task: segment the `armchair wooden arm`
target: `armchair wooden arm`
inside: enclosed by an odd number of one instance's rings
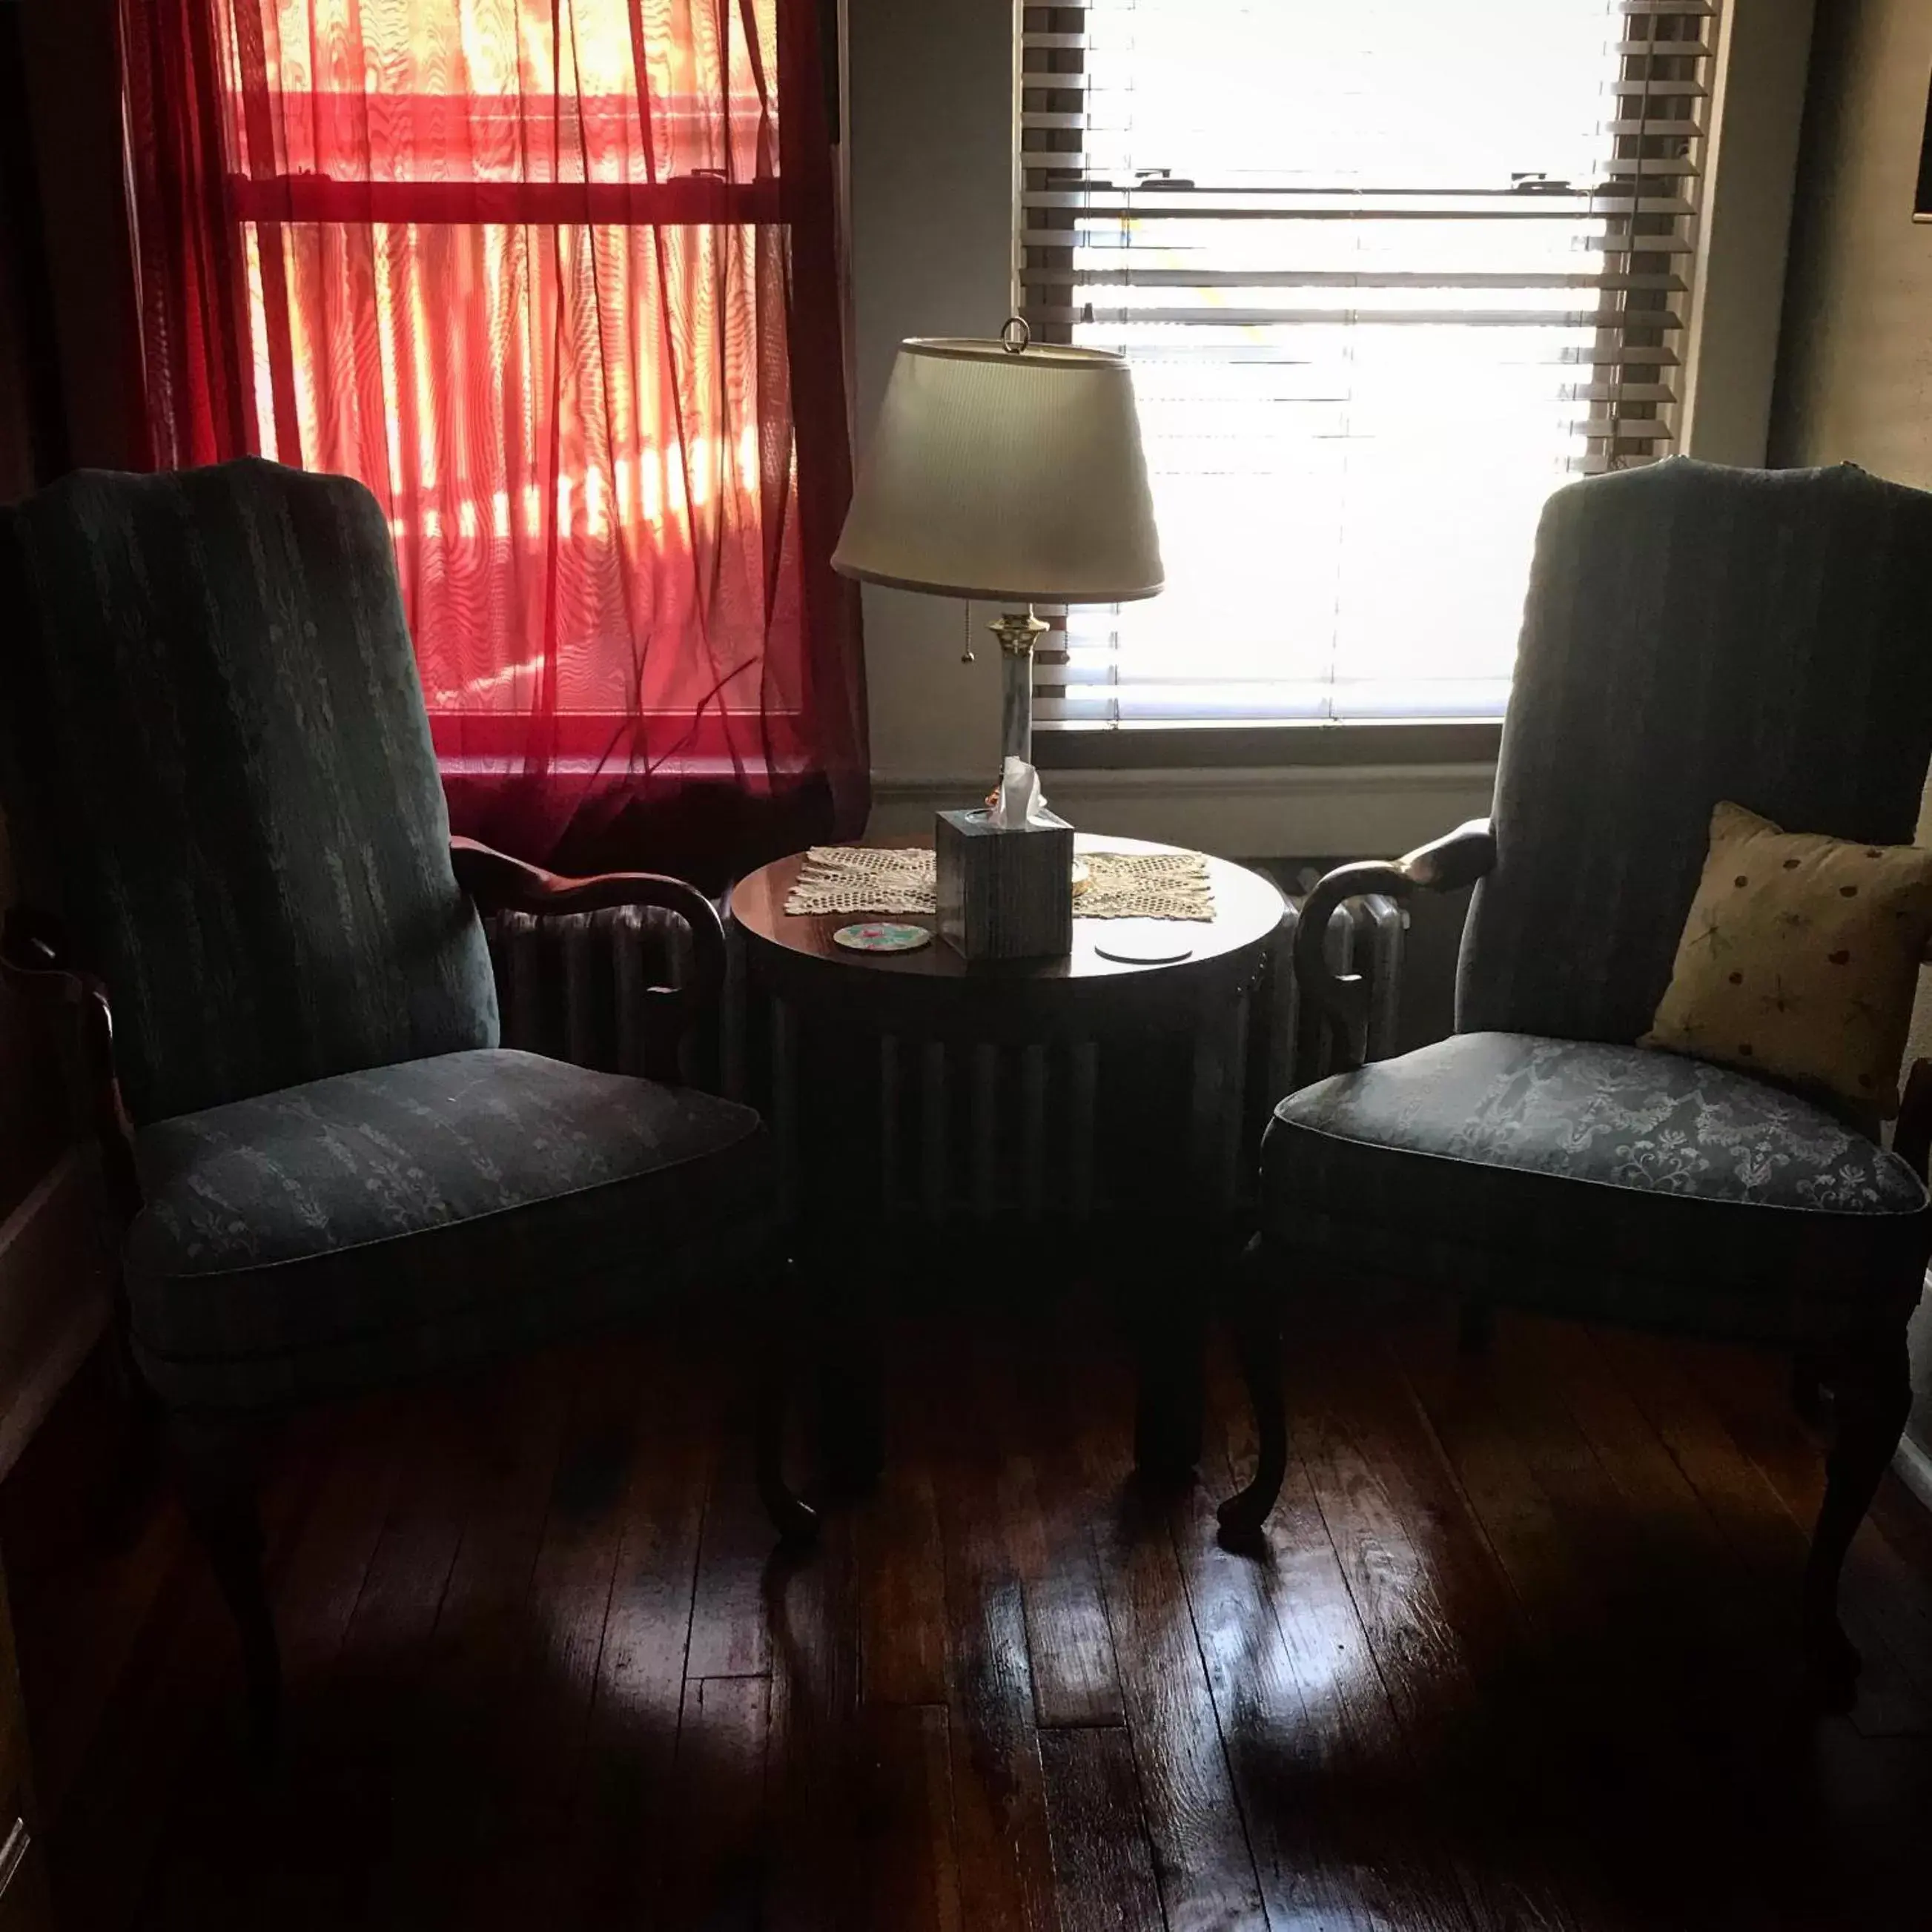
[[[693,965],[688,984],[648,988],[646,996],[669,1018],[669,1030],[682,1045],[685,1070],[699,1084],[715,1035],[727,971],[726,940],[722,919],[712,902],[690,883],[671,877],[649,873],[614,872],[576,878],[559,875],[466,837],[452,837],[450,851],[457,881],[484,914],[512,910],[542,917],[634,906],[658,908],[681,918],[690,935]]]
[[[1336,1071],[1350,1071],[1362,1065],[1368,1018],[1368,987],[1363,975],[1334,973],[1328,962],[1325,942],[1330,919],[1338,907],[1349,898],[1376,893],[1403,899],[1417,889],[1447,892],[1474,883],[1493,868],[1496,844],[1488,820],[1476,819],[1394,861],[1360,861],[1339,867],[1322,878],[1302,904],[1294,942],[1294,965],[1299,986],[1327,1018],[1334,1031],[1333,1062]]]
[[[76,1015],[92,1125],[98,1140],[103,1176],[112,1208],[124,1222],[131,1221],[142,1206],[133,1154],[132,1127],[122,1097],[116,1066],[112,1014],[108,990],[99,978],[73,965],[69,943],[58,920],[23,908],[10,908],[0,928],[0,981],[25,1003],[49,1012],[57,1010]]]

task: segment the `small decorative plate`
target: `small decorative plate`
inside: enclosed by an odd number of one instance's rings
[[[1137,922],[1121,921],[1118,928],[1095,941],[1094,951],[1101,958],[1116,963],[1148,965],[1177,963],[1192,957],[1194,949],[1192,940],[1165,932],[1136,932],[1131,928]]]
[[[842,926],[832,934],[836,944],[848,950],[869,952],[902,952],[918,950],[932,943],[932,932],[926,927],[906,923],[883,922],[866,922]]]

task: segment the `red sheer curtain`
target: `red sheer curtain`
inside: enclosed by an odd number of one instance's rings
[[[123,0],[122,16],[152,434],[158,463],[184,465],[250,450],[368,482],[388,514],[455,825],[524,856],[574,869],[646,864],[716,877],[815,837],[856,834],[868,807],[862,673],[855,596],[828,565],[850,487],[823,45],[815,0]]]

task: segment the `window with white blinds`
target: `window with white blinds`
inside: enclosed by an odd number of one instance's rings
[[[1133,363],[1168,580],[1163,596],[1134,607],[1074,610],[1037,656],[1036,718],[1042,725],[1498,717],[1504,706],[1537,515],[1550,490],[1570,476],[1648,462],[1672,451],[1682,425],[1681,359],[1689,309],[1717,0],[1091,0],[1086,6],[1023,6],[1016,267],[1019,306],[1037,338],[1124,351]]]

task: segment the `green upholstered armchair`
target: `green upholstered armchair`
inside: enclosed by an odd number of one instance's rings
[[[1851,469],[1782,472],[1724,470],[1683,458],[1571,484],[1551,498],[1540,526],[1490,823],[1473,824],[1397,862],[1346,866],[1322,880],[1302,911],[1296,952],[1300,984],[1328,1015],[1346,1070],[1281,1101],[1263,1142],[1258,1234],[1243,1263],[1238,1331],[1260,1428],[1259,1468],[1220,1514],[1231,1541],[1253,1540],[1274,1503],[1287,1455],[1276,1321],[1282,1292],[1364,1265],[1444,1286],[1463,1298],[1466,1339],[1479,1342],[1492,1304],[1787,1348],[1822,1366],[1837,1426],[1804,1590],[1808,1660],[1840,1694],[1858,1664],[1836,1618],[1837,1584],[1846,1549],[1897,1444],[1909,1406],[1905,1333],[1932,1250],[1921,1078],[1891,1150],[1863,1124],[1727,1069],[1638,1046],[1670,976],[1718,800],[1735,800],[1790,828],[1884,844],[1911,840],[1932,746],[1932,497]],[[1460,960],[1455,1034],[1432,1047],[1364,1066],[1364,987],[1328,970],[1321,942],[1335,906],[1352,895],[1452,889],[1479,880]]]
[[[773,1203],[766,1138],[754,1112],[669,1078],[625,1078],[503,1048],[479,908],[562,914],[634,903],[667,908],[688,927],[694,972],[655,994],[669,1040],[707,1036],[724,975],[724,939],[716,910],[694,887],[647,874],[564,880],[467,841],[452,839],[384,517],[362,484],[249,459],[175,475],[74,474],[7,514],[0,526],[0,790],[26,898],[8,918],[4,956],[10,977],[77,1003],[84,1016],[109,1189],[124,1221],[124,1330],[134,1358],[176,1424],[193,1513],[241,1625],[257,1719],[272,1716],[279,1676],[238,1423],[298,1405],[452,1369],[615,1322],[671,1297],[775,1267]],[[808,1534],[811,1516],[782,1481],[775,1382],[759,1402],[760,1486],[782,1532]]]

